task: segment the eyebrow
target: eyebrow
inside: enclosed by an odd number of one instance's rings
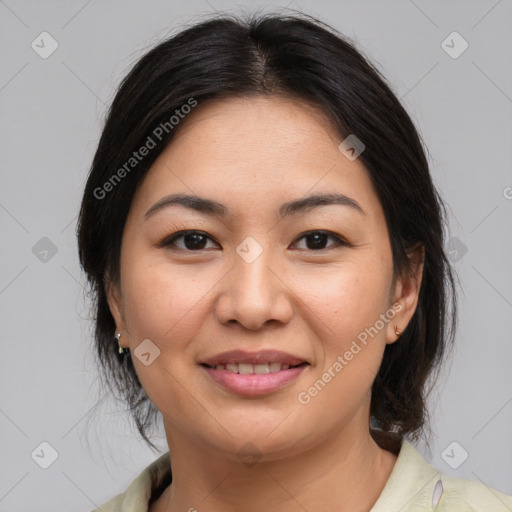
[[[157,202],[145,213],[144,218],[146,219],[152,216],[159,211],[174,205],[179,205],[206,215],[224,218],[228,216],[230,210],[224,205],[216,201],[194,195],[184,194],[172,194],[164,197]],[[299,199],[287,202],[281,205],[279,209],[279,214],[281,218],[291,215],[307,212],[322,206],[333,205],[337,205],[348,206],[363,215],[367,215],[356,200],[340,193],[327,193],[307,196]]]

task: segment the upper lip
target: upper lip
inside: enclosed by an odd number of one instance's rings
[[[298,365],[302,363],[308,363],[305,359],[285,352],[272,350],[264,350],[256,352],[249,352],[241,350],[233,350],[218,354],[210,358],[200,361],[201,364],[205,364],[210,366],[214,366],[224,364],[260,364],[276,362],[283,364],[288,364],[292,366]]]

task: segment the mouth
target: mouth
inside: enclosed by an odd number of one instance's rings
[[[209,377],[225,390],[240,395],[251,397],[264,396],[275,392],[289,385],[301,375],[311,363],[300,357],[277,351],[262,351],[255,353],[251,353],[243,351],[230,351],[207,359],[199,363]]]
[[[308,365],[307,361],[296,365],[291,365],[287,363],[273,362],[270,363],[257,364],[243,363],[237,363],[217,364],[214,366],[203,363],[201,363],[201,366],[214,370],[225,370],[234,373],[244,375],[252,375],[250,374],[265,375]]]

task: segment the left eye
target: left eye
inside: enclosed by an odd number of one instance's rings
[[[306,242],[306,249],[313,250],[321,250],[327,247],[323,247],[329,238],[334,239],[338,245],[347,245],[349,244],[338,236],[330,232],[324,231],[312,231],[307,233],[306,233],[297,238],[297,240],[307,240],[310,242]]]

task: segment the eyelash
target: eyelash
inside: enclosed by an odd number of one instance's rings
[[[199,230],[185,230],[176,232],[172,235],[167,237],[157,244],[157,247],[161,248],[165,247],[170,248],[173,250],[188,252],[201,252],[207,249],[200,249],[194,250],[172,247],[175,241],[187,235],[196,234],[202,235],[204,237],[217,243],[212,237]],[[299,235],[293,243],[295,244],[298,241],[314,234],[326,235],[327,237],[336,239],[338,247],[344,246],[349,247],[352,245],[338,235],[332,232],[324,230],[311,230]],[[309,251],[318,252],[332,250],[330,246],[326,248],[318,249],[305,249]]]

